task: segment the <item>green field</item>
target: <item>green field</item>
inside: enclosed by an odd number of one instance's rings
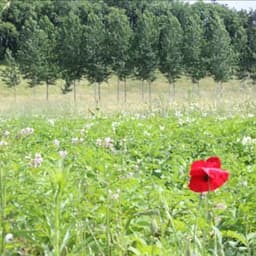
[[[183,77],[176,82],[176,92],[174,97],[172,90],[169,95],[169,85],[167,81],[161,74],[157,74],[157,79],[151,84],[151,97],[149,96],[148,85],[144,82],[143,93],[142,90],[141,81],[131,79],[127,80],[126,95],[125,97],[124,82],[120,82],[120,88],[119,103],[117,97],[117,77],[111,77],[107,83],[102,83],[101,88],[101,102],[95,103],[95,84],[90,84],[85,80],[78,82],[76,88],[76,104],[74,101],[74,96],[73,92],[63,95],[61,89],[63,86],[63,81],[59,80],[56,85],[49,86],[49,100],[46,102],[45,89],[45,85],[40,85],[30,89],[25,80],[16,88],[16,99],[12,88],[7,88],[5,84],[0,82],[0,113],[10,115],[20,115],[43,114],[54,116],[63,115],[67,116],[74,115],[91,115],[96,109],[105,114],[110,114],[124,112],[134,113],[134,112],[157,111],[165,111],[178,109],[185,109],[190,108],[191,104],[196,104],[201,110],[234,112],[238,109],[247,111],[247,108],[255,105],[256,90],[254,85],[249,80],[241,82],[236,80],[232,80],[223,84],[223,90],[221,96],[217,92],[219,89],[211,78],[205,78],[200,81],[199,93],[196,85],[192,84],[188,78]]]
[[[256,117],[252,111],[240,113],[237,109],[237,114],[219,113],[200,111],[192,105],[190,109],[158,113],[150,112],[143,114],[118,114],[109,116],[99,113],[91,117],[56,118],[38,117],[2,117],[0,125],[1,144],[0,149],[1,236],[0,241],[1,255],[148,255],[254,255],[256,251],[255,191],[256,149]],[[197,159],[205,159],[211,156],[219,156],[222,160],[223,169],[229,170],[231,174],[229,181],[221,188],[202,197],[188,189],[190,163]]]

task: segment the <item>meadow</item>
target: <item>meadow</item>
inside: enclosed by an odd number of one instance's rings
[[[211,255],[220,256],[255,255],[256,251],[255,191],[256,149],[256,122],[253,87],[245,88],[242,93],[239,84],[226,83],[223,98],[213,97],[214,85],[209,79],[202,82],[208,82],[207,90],[203,88],[199,98],[190,87],[185,92],[186,79],[178,83],[175,101],[169,102],[166,98],[166,84],[161,82],[152,94],[152,105],[148,102],[145,93],[145,102],[141,102],[137,87],[128,86],[127,103],[115,104],[115,85],[111,86],[103,85],[103,93],[102,102],[96,107],[92,97],[85,102],[81,93],[75,106],[70,95],[60,96],[57,90],[51,94],[50,101],[46,104],[42,94],[44,87],[36,87],[37,93],[34,99],[25,95],[32,90],[20,87],[15,101],[10,91],[2,90],[0,133],[0,219],[0,255],[98,255],[135,255],[152,256],[181,255],[196,256]],[[230,179],[217,191],[201,194],[188,189],[190,164],[199,159],[206,159],[211,156],[219,156],[222,161],[222,168],[230,172]],[[78,91],[89,94],[90,87],[79,87]]]

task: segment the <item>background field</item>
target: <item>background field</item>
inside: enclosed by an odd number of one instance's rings
[[[127,83],[126,103],[125,99],[124,83],[120,82],[120,98],[118,104],[117,95],[117,78],[113,77],[106,83],[101,84],[101,102],[95,103],[95,84],[90,84],[85,80],[80,81],[77,85],[77,99],[75,104],[73,92],[63,95],[61,89],[64,81],[60,81],[55,85],[50,86],[49,93],[49,102],[45,98],[45,86],[41,85],[34,88],[29,88],[28,84],[24,81],[16,90],[16,100],[13,89],[8,88],[2,83],[0,83],[0,112],[7,114],[41,114],[45,113],[53,115],[62,114],[70,115],[77,114],[89,114],[97,109],[104,113],[131,112],[129,113],[152,110],[159,111],[166,111],[169,109],[186,108],[192,103],[203,109],[226,111],[231,112],[239,106],[242,110],[255,104],[256,89],[252,82],[248,80],[242,81],[232,80],[223,84],[223,91],[221,95],[217,92],[219,89],[211,78],[207,78],[200,81],[199,95],[197,85],[191,83],[191,81],[185,77],[178,80],[176,84],[176,92],[175,97],[172,93],[169,97],[169,85],[166,79],[158,73],[157,79],[152,83],[151,103],[148,90],[148,85],[144,82],[144,97],[142,94],[141,81],[129,79]]]

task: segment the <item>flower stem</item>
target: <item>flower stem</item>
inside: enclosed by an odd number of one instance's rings
[[[1,230],[1,242],[0,255],[3,255],[4,253],[4,249],[5,245],[4,241],[5,241],[4,237],[5,237],[5,203],[5,193],[4,178],[4,174],[0,164],[0,212]]]

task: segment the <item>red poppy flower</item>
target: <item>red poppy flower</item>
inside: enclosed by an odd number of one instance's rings
[[[197,192],[203,192],[212,191],[218,188],[224,184],[228,179],[229,175],[229,172],[221,169],[221,162],[219,158],[217,157],[212,157],[205,160],[198,160],[193,162],[191,166],[190,173],[191,178],[190,180],[189,187],[192,191]]]

